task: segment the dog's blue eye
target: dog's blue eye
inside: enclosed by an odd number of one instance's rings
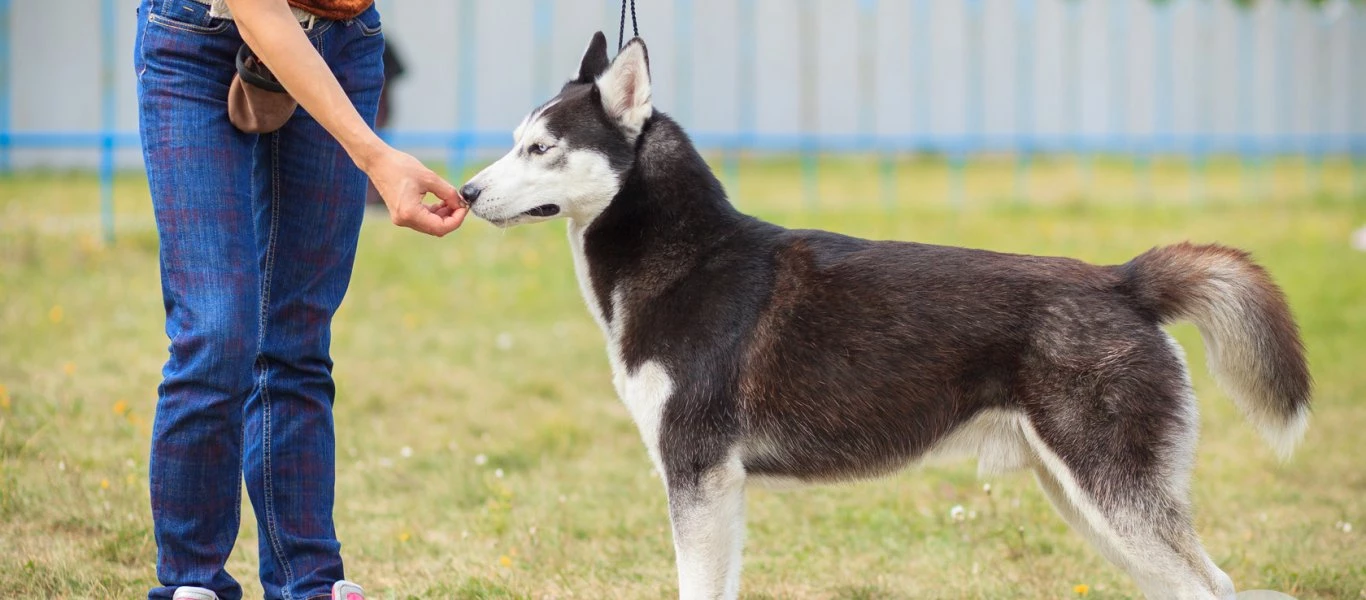
[[[543,144],[535,144],[529,147],[529,152],[533,154],[539,155],[544,154],[551,148]]]

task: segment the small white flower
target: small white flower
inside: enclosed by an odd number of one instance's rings
[[[469,532],[466,530],[462,530],[461,533],[461,539],[467,539],[469,536]]]
[[[481,466],[485,465],[487,462],[487,456],[481,453],[476,456],[474,460],[475,464]]]
[[[63,473],[66,469],[66,466],[64,462],[65,461],[59,461],[58,468],[59,471],[63,471]]]
[[[984,483],[983,488],[984,493],[988,495],[992,494],[991,493],[991,484],[989,483]]]
[[[975,510],[972,510],[968,511],[967,516],[968,520],[975,520],[977,517],[977,513]]]
[[[965,509],[960,505],[955,505],[949,510],[949,515],[952,520],[960,522],[964,520],[965,516]]]
[[[564,504],[565,499],[564,494],[560,494],[560,504]]]
[[[380,458],[378,461],[379,466],[385,468],[389,468],[393,466],[393,462],[392,459],[385,457],[387,458]]]
[[[495,477],[500,479],[504,477],[504,471],[500,468],[495,470]]]
[[[537,529],[534,525],[529,528],[529,535],[534,536],[536,535]]]
[[[127,467],[127,468],[132,469],[136,468],[136,462],[132,459],[127,459],[125,463]]]
[[[1358,251],[1366,252],[1366,227],[1363,227],[1356,230],[1352,235],[1350,244],[1352,248]]]
[[[1352,529],[1352,524],[1349,522],[1344,522],[1342,529],[1343,533],[1351,533]]]
[[[511,349],[513,345],[513,338],[511,334],[506,332],[501,332],[496,338],[496,347],[500,350],[506,351]]]
[[[408,446],[405,446],[400,449],[400,455],[404,458],[410,458],[413,454],[412,448]]]

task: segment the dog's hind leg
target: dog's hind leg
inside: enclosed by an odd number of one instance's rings
[[[679,576],[680,598],[684,600],[729,600],[737,598],[739,593],[741,556],[744,536],[744,468],[737,456],[733,455],[721,463],[710,467],[670,473],[668,489],[670,513]]]
[[[1193,527],[1185,486],[1189,461],[1187,456],[1165,456],[1168,463],[1162,468],[1138,473],[1118,457],[1090,455],[1083,459],[1061,454],[1030,425],[1025,424],[1025,436],[1035,455],[1035,474],[1040,484],[1062,517],[1106,558],[1129,573],[1149,599],[1198,599],[1231,598],[1234,592],[1232,582],[1206,554]],[[1086,465],[1096,476],[1080,476],[1072,465]],[[1180,452],[1179,444],[1154,453]],[[1187,435],[1183,432],[1167,432],[1176,435]]]

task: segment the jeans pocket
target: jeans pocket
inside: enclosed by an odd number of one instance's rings
[[[151,2],[147,17],[149,23],[172,29],[196,34],[211,35],[225,32],[233,23],[229,20],[210,16],[210,6],[194,0],[156,0]]]
[[[372,37],[382,34],[382,24],[378,10],[372,6],[353,20],[364,37]]]

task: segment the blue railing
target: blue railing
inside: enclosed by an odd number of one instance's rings
[[[1014,0],[1011,18],[1016,40],[1009,63],[1016,72],[1012,131],[994,133],[987,128],[984,0],[963,0],[963,125],[954,133],[936,132],[935,103],[922,97],[907,107],[912,132],[889,133],[881,126],[877,98],[879,81],[872,57],[879,54],[879,0],[849,0],[847,8],[856,15],[857,45],[855,125],[850,133],[818,133],[819,95],[815,49],[822,25],[812,0],[791,1],[801,39],[797,109],[798,132],[767,132],[760,127],[758,30],[768,25],[758,17],[759,0],[739,0],[734,6],[736,80],[733,87],[734,127],[722,131],[691,128],[698,146],[721,154],[724,176],[735,181],[741,152],[799,153],[808,195],[812,199],[819,174],[817,156],[826,153],[880,154],[884,193],[890,203],[894,190],[894,156],[914,152],[935,153],[947,158],[952,178],[951,201],[962,204],[964,166],[982,153],[1010,153],[1016,162],[1016,194],[1027,198],[1032,157],[1040,154],[1073,153],[1088,174],[1093,154],[1132,156],[1139,173],[1149,172],[1155,155],[1179,155],[1192,164],[1192,195],[1198,196],[1203,167],[1211,155],[1237,155],[1250,173],[1280,155],[1306,156],[1317,166],[1328,156],[1350,156],[1359,174],[1366,166],[1366,132],[1332,131],[1325,109],[1311,118],[1315,133],[1288,133],[1298,114],[1284,93],[1259,95],[1255,84],[1259,34],[1251,11],[1242,11],[1234,29],[1238,58],[1235,80],[1239,100],[1231,107],[1239,133],[1177,132],[1175,61],[1192,60],[1198,71],[1214,68],[1209,53],[1174,57],[1173,14],[1180,7],[1197,2],[1193,18],[1202,32],[1211,28],[1212,0],[1179,0],[1151,5],[1154,57],[1151,61],[1152,132],[1135,132],[1125,125],[1133,111],[1131,60],[1127,43],[1109,43],[1102,59],[1109,72],[1104,118],[1108,131],[1099,134],[1081,127],[1083,80],[1080,13],[1098,6],[1109,14],[1101,22],[1112,39],[1125,40],[1132,34],[1130,1],[1112,0],[1103,5],[1068,2],[1062,22],[1063,66],[1060,83],[1065,113],[1075,118],[1056,132],[1042,132],[1035,121],[1038,56],[1034,53],[1042,0]],[[101,0],[100,131],[44,131],[16,129],[12,120],[13,0],[0,0],[0,173],[10,170],[14,149],[97,149],[103,216],[111,224],[115,152],[139,147],[137,132],[116,130],[117,105],[116,80],[123,75],[116,42],[115,0]],[[450,171],[463,171],[474,152],[504,149],[508,132],[481,129],[474,85],[456,86],[454,129],[388,131],[384,136],[398,147],[444,150]],[[670,13],[675,57],[666,74],[674,88],[672,111],[687,124],[694,118],[694,48],[700,40],[695,1],[673,0]],[[900,0],[907,3],[905,72],[915,89],[928,90],[934,83],[935,48],[931,40],[945,4],[927,0]],[[554,0],[532,0],[530,77],[535,101],[549,96],[553,53],[550,41],[558,6]],[[457,0],[456,14],[460,29],[451,75],[458,81],[476,81],[483,66],[473,24],[488,4],[472,0]],[[1287,18],[1270,28],[1271,76],[1277,89],[1293,85],[1292,68],[1324,69],[1323,65],[1292,65],[1295,39]],[[1346,60],[1366,56],[1366,7],[1352,3],[1346,16],[1351,32]],[[1366,106],[1366,76],[1353,76],[1341,84],[1350,106]],[[1216,107],[1208,99],[1196,103],[1197,122],[1207,123]],[[1277,133],[1257,132],[1258,114],[1270,114]],[[1326,35],[1314,39],[1319,56],[1328,56]],[[604,0],[615,30],[617,1]],[[1210,95],[1209,82],[1196,81],[1197,95]],[[381,0],[381,8],[394,7],[394,0]]]

